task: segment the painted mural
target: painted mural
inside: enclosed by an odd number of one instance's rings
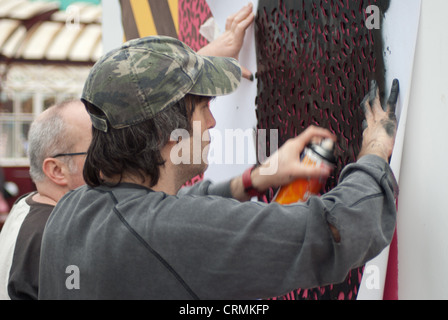
[[[356,1],[347,1],[311,0],[305,1],[283,0],[259,0],[255,25],[258,91],[256,103],[257,107],[257,120],[259,129],[278,129],[279,147],[288,139],[299,134],[311,124],[327,128],[335,134],[338,140],[335,150],[337,166],[332,177],[328,180],[325,190],[327,191],[335,186],[342,168],[347,164],[355,161],[361,146],[363,113],[359,105],[369,89],[370,81],[376,79],[380,87],[381,95],[384,96],[385,69],[383,58],[383,41],[380,29],[375,29],[373,20],[371,29],[366,27],[366,21],[370,17],[366,10],[371,4],[380,9],[380,20],[389,7],[389,1],[362,0]],[[304,290],[298,289],[277,299],[356,299],[364,268],[351,271],[344,283],[327,287]],[[267,196],[267,201],[271,201],[274,189]]]

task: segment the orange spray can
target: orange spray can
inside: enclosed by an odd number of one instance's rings
[[[322,178],[310,178],[306,179],[298,179],[287,185],[281,187],[273,200],[274,201],[281,204],[288,204],[305,201],[312,195],[319,194],[326,182],[326,179]],[[313,166],[325,166],[331,169],[335,168],[336,160],[334,154],[334,142],[329,139],[325,139],[319,144],[312,144],[305,148],[304,152],[302,153],[301,160],[302,164]]]

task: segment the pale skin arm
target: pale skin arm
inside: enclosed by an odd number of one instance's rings
[[[202,48],[198,52],[199,54],[207,56],[216,56],[231,57],[238,60],[240,51],[243,44],[246,30],[254,22],[253,4],[249,3],[234,14],[228,17],[226,21],[226,31],[218,37],[218,38]],[[247,79],[253,80],[253,74],[247,69],[242,66],[242,76]]]

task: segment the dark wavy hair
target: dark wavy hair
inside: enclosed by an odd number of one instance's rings
[[[120,129],[109,128],[107,132],[103,132],[93,127],[92,132],[92,140],[85,163],[83,173],[85,182],[90,186],[109,185],[103,178],[119,177],[118,185],[122,180],[124,172],[139,176],[150,188],[157,184],[160,176],[160,168],[165,162],[161,155],[160,149],[168,143],[172,132],[177,129],[183,129],[192,132],[191,118],[196,104],[204,99],[211,98],[191,95],[187,95],[176,104],[160,112],[153,118],[132,126]],[[88,112],[98,115],[103,115],[102,111],[88,102],[84,102]],[[150,177],[150,181],[146,181],[145,177]]]

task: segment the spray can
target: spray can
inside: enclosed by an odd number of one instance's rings
[[[281,187],[273,200],[274,201],[281,204],[288,204],[305,201],[312,195],[319,194],[326,183],[326,178],[309,178],[307,179],[298,179],[287,185]],[[319,144],[312,144],[305,148],[305,149],[301,156],[301,162],[306,165],[313,166],[325,166],[331,169],[334,169],[336,162],[334,154],[334,142],[330,139],[325,139]]]

